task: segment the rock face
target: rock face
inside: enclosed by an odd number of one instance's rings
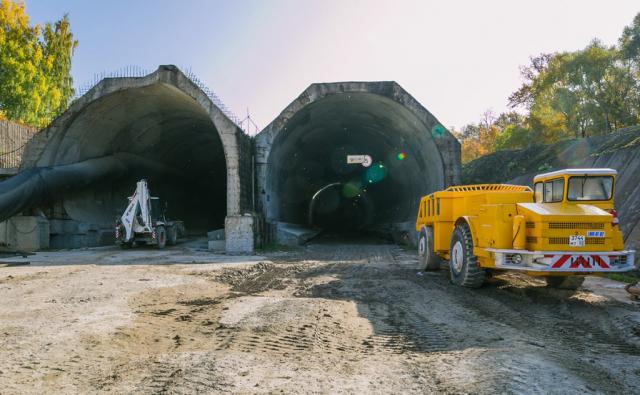
[[[615,168],[618,172],[615,194],[615,204],[618,211],[627,248],[640,250],[640,126],[620,130],[610,135],[574,140],[564,140],[548,146],[538,145],[523,150],[501,151],[475,160],[463,166],[462,179],[464,184],[504,182],[511,184],[532,185],[533,177],[538,173],[567,168],[577,168],[581,167],[592,168]]]

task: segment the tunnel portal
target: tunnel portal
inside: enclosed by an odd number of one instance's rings
[[[149,86],[127,89],[110,94],[95,101],[84,108],[67,128],[59,143],[49,145],[43,154],[48,165],[69,164],[112,155],[118,153],[126,153],[142,159],[140,163],[132,163],[120,177],[103,182],[97,179],[92,188],[83,190],[63,197],[63,205],[70,217],[88,223],[111,224],[116,216],[121,214],[139,179],[146,178],[149,182],[152,195],[161,197],[167,203],[167,216],[184,220],[190,230],[204,231],[223,227],[226,213],[226,167],[223,147],[217,130],[203,107],[183,92],[169,85],[158,83]]]
[[[37,134],[27,147],[23,164],[23,180],[30,174],[37,174],[22,183],[26,195],[41,194],[44,198],[38,204],[52,221],[66,220],[112,230],[115,218],[122,214],[138,180],[147,178],[152,196],[161,197],[168,218],[183,220],[189,232],[203,234],[208,231],[225,227],[228,219],[250,210],[251,190],[248,177],[241,177],[240,172],[250,173],[250,138],[222,112],[201,89],[174,66],[161,66],[156,72],[140,78],[109,78],[103,80],[75,103],[46,129]],[[247,249],[245,241],[249,241],[249,249],[253,249],[253,234],[236,234],[232,248]]]
[[[407,232],[413,225],[420,196],[456,182],[460,170],[454,165],[459,158],[459,143],[437,120],[395,83],[391,82],[374,83],[313,84],[256,138],[258,157],[261,200],[267,221],[275,224],[292,223],[329,231],[371,231],[390,233],[403,230]],[[373,161],[367,168],[361,164],[347,164],[348,155],[369,155]]]
[[[27,209],[40,208],[42,212],[30,214],[49,222],[53,247],[66,248],[93,244],[81,238],[69,243],[64,237],[76,237],[79,228],[85,225],[108,229],[112,236],[114,219],[121,214],[138,179],[148,179],[152,195],[165,199],[167,217],[184,220],[188,229],[199,234],[224,227],[227,252],[250,252],[259,241],[288,242],[287,235],[279,230],[287,226],[316,231],[397,234],[412,238],[417,205],[422,195],[460,182],[460,145],[438,120],[395,82],[351,82],[312,84],[269,125],[252,139],[235,124],[201,88],[174,66],[160,66],[158,70],[142,78],[106,78],[72,104],[68,110],[35,136],[26,147],[20,174],[0,185],[0,217],[6,219]],[[349,155],[368,155],[372,163],[346,163]]]

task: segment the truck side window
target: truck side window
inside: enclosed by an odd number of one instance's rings
[[[559,202],[563,200],[564,188],[564,178],[552,180],[544,182],[544,202]]]
[[[539,182],[540,183],[536,183],[534,187],[534,201],[537,202],[543,202],[543,183]]]
[[[439,215],[440,215],[440,198],[437,198],[436,207],[437,205],[436,210],[436,214]]]

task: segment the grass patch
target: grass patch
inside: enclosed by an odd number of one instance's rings
[[[405,251],[409,251],[413,252],[418,251],[418,247],[416,246],[404,244],[398,244],[399,248]]]
[[[640,280],[640,278],[633,272],[629,273],[614,273],[606,274],[606,277],[613,280],[628,283],[634,283]]]
[[[258,251],[263,252],[282,252],[293,251],[297,250],[300,246],[290,246],[277,243],[268,243],[257,249]]]

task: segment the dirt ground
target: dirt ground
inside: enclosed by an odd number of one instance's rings
[[[40,253],[29,258],[29,266],[0,267],[0,394],[47,393],[486,393],[640,393],[640,306],[626,299],[620,286],[608,280],[589,279],[583,291],[574,292],[545,289],[541,281],[517,275],[497,277],[480,290],[458,288],[448,283],[447,270],[428,274],[419,270],[415,252],[374,240],[340,243],[328,239],[288,252],[271,253],[264,257],[232,257],[212,254],[200,247],[184,246],[162,251],[147,248],[123,252],[111,247],[75,251]]]

